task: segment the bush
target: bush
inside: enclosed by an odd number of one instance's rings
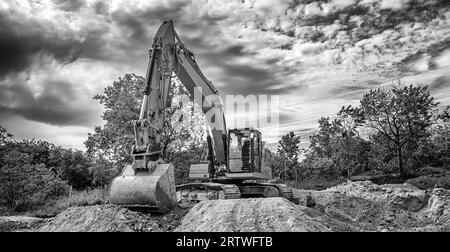
[[[118,173],[116,169],[112,163],[102,158],[100,158],[90,167],[89,168],[89,172],[92,179],[92,185],[95,186],[99,186],[103,187],[106,185],[110,184],[110,183],[114,177],[118,175]]]
[[[5,165],[0,168],[0,196],[3,203],[17,211],[24,211],[36,205],[38,205],[50,199],[58,197],[64,194],[68,191],[68,185],[62,181],[50,171],[42,165],[18,164],[20,165],[11,166]]]
[[[318,177],[334,178],[338,177],[335,164],[333,160],[330,158],[316,158],[318,159],[314,159],[309,162],[302,164],[304,168],[305,172],[306,172],[305,177],[310,178],[320,178]]]
[[[187,151],[182,151],[175,154],[171,161],[171,162],[174,166],[175,177],[175,181],[177,185],[180,184],[188,183],[190,181],[189,178],[189,173],[190,165],[193,164],[199,163],[201,161],[200,158],[202,153],[202,149],[200,148],[192,148],[191,150]]]

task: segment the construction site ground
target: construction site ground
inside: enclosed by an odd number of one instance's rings
[[[38,231],[47,232],[64,231],[75,232],[79,231],[108,232],[114,231],[131,232],[197,231],[201,232],[210,231],[254,231],[273,232],[292,231],[297,232],[368,231],[450,231],[450,190],[439,188],[423,190],[409,184],[377,185],[368,181],[349,182],[349,181],[321,191],[305,190],[294,190],[295,203],[282,198],[261,198],[205,201],[195,204],[182,205],[164,215],[155,215],[136,212],[120,207],[107,204],[82,207],[71,207],[53,218],[43,219],[21,216],[0,217],[0,231]]]

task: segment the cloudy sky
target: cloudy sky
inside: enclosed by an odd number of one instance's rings
[[[101,118],[102,108],[92,97],[125,73],[144,75],[148,58],[147,53],[156,30],[163,20],[172,19],[182,40],[195,53],[199,64],[206,76],[215,84],[222,94],[263,94],[280,96],[280,113],[281,133],[293,130],[305,137],[316,129],[320,116],[334,116],[343,104],[355,104],[367,89],[389,84],[398,79],[417,85],[430,85],[433,95],[443,104],[450,104],[450,4],[448,0],[335,0],[312,1],[308,0],[148,0],[135,1],[106,0],[2,0],[0,4],[0,124],[17,137],[42,139],[71,148],[83,148],[83,142],[94,126],[103,124]],[[278,137],[270,132],[263,132],[270,141],[276,141]]]

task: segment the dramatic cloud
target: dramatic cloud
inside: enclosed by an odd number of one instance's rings
[[[182,40],[196,55],[196,59],[207,77],[215,84],[222,94],[257,94],[280,95],[280,134],[293,130],[306,139],[317,127],[317,120],[322,116],[334,116],[342,105],[357,102],[363,93],[372,88],[390,84],[399,79],[417,85],[429,85],[435,97],[444,104],[450,104],[450,3],[445,0],[249,0],[147,0],[138,1],[118,0],[103,1],[97,0],[38,0],[32,1],[8,0],[0,3],[0,124],[5,125],[19,137],[30,137],[14,124],[39,125],[41,138],[60,142],[65,133],[72,141],[80,141],[74,145],[82,149],[81,133],[92,131],[92,126],[102,124],[100,117],[102,108],[91,98],[123,74],[131,72],[144,75],[148,59],[147,53],[154,34],[163,20],[172,19]],[[271,142],[275,142],[279,136],[269,131],[263,132]],[[50,131],[59,132],[58,140]],[[236,115],[226,115],[233,120]]]

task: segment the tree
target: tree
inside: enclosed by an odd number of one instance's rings
[[[322,117],[319,121],[319,131],[310,137],[310,148],[312,151],[312,153],[318,157],[325,158],[323,157],[331,158],[333,150],[332,142],[332,138],[341,133],[342,127],[342,122],[335,118],[332,122],[329,117]]]
[[[93,134],[89,134],[85,145],[90,156],[97,158],[104,158],[115,163],[118,171],[125,165],[131,163],[132,159],[130,155],[131,149],[134,144],[134,132],[131,121],[139,118],[142,96],[142,92],[144,87],[145,79],[134,74],[127,74],[122,78],[120,78],[104,90],[103,94],[96,95],[94,99],[98,100],[105,108],[102,118],[106,121],[104,127],[96,127]],[[176,154],[183,150],[188,150],[192,144],[201,145],[206,131],[205,127],[206,125],[201,113],[201,109],[192,105],[186,91],[176,78],[174,79],[169,90],[168,99],[168,104],[165,111],[165,119],[161,142],[162,158],[167,162],[171,162]]]
[[[322,117],[319,121],[319,129],[317,133],[313,134],[310,138],[310,147],[304,162],[308,166],[324,170],[316,171],[310,173],[315,175],[322,174],[329,177],[346,176],[350,178],[353,173],[359,170],[363,170],[367,169],[368,163],[366,159],[370,144],[359,136],[358,128],[361,124],[360,120],[356,120],[346,111],[350,108],[343,107],[334,119]]]
[[[117,174],[112,163],[104,158],[99,158],[94,161],[92,165],[92,166],[89,167],[89,172],[92,178],[92,184],[95,186],[102,186],[108,185]]]
[[[347,111],[352,107],[343,107],[338,114],[338,119],[334,120],[340,123],[335,123],[335,135],[332,139],[332,146],[334,147],[333,151],[332,158],[339,168],[339,171],[342,176],[343,172],[349,180],[351,177],[353,172],[366,169],[368,165],[366,157],[368,152],[370,149],[370,144],[360,137],[358,129],[362,124],[362,122],[359,118],[355,118]]]
[[[297,174],[298,163],[298,159],[300,152],[299,146],[300,142],[300,137],[295,135],[294,132],[290,132],[283,136],[279,142],[279,146],[277,150],[277,154],[279,158],[278,162],[276,157],[275,159],[275,163],[278,163],[274,172],[274,176],[284,179],[291,179],[296,178]],[[279,161],[282,161],[281,165]]]
[[[414,153],[414,165],[419,168],[423,166],[430,166],[450,168],[450,122],[448,113],[449,107],[447,107],[444,111],[439,117],[437,122],[429,129],[429,137],[421,139],[418,143],[417,149]]]
[[[357,120],[363,122],[365,126],[373,129],[389,140],[388,141],[394,145],[397,154],[398,166],[399,171],[402,177],[406,177],[408,173],[404,166],[404,150],[407,145],[427,135],[427,130],[433,123],[433,117],[437,112],[437,108],[438,104],[430,94],[426,86],[422,87],[406,86],[403,87],[399,85],[389,89],[375,89],[364,95],[360,102],[360,106],[355,108],[349,107],[345,111],[350,114]]]
[[[93,179],[90,173],[89,168],[91,165],[91,159],[78,150],[63,150],[60,163],[57,169],[58,176],[63,180],[67,180],[68,184],[79,190],[86,189],[92,185]]]
[[[12,135],[11,134],[7,132],[7,130],[0,125],[0,144],[4,143],[5,141],[9,140],[14,136]]]
[[[102,157],[114,161],[120,169],[126,164],[131,163],[130,151],[134,143],[134,136],[131,121],[139,118],[141,99],[145,81],[143,77],[137,76],[133,74],[127,74],[122,78],[113,82],[112,86],[106,87],[103,94],[95,95],[94,99],[98,100],[105,108],[102,118],[105,122],[104,127],[95,127],[93,134],[88,134],[88,138],[85,144],[88,154],[97,157]]]
[[[31,156],[22,152],[15,148],[11,148],[7,153],[3,153],[0,157],[0,198],[7,206],[17,208],[31,203],[32,201],[41,202],[47,199],[60,196],[66,192],[67,188],[67,184],[62,181],[52,172],[42,164],[36,165],[31,164],[32,158]]]

